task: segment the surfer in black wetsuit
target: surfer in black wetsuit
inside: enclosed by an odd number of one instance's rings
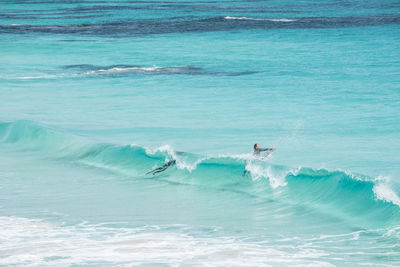
[[[153,173],[152,174],[154,175],[161,172],[166,170],[167,168],[176,164],[176,160],[172,160],[170,161],[169,161],[165,164],[162,166],[152,170],[146,173],[147,174]]]
[[[259,152],[270,151],[269,153],[266,153],[264,157],[269,155],[273,151],[277,148],[273,147],[269,148],[261,148],[260,149],[259,144],[255,143],[253,147],[254,149],[253,155],[259,157],[261,156],[261,153]],[[247,174],[249,172],[245,169],[243,173],[243,176]]]
[[[255,143],[253,147],[254,147],[254,152],[253,154],[257,156],[260,156],[260,152],[267,151],[271,151],[271,152],[275,150],[276,149],[275,147],[267,148],[261,148],[260,149],[259,144]],[[268,156],[271,153],[267,153]]]

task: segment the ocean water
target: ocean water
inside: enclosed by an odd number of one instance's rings
[[[303,1],[225,0],[137,0],[13,1],[1,0],[0,5],[0,266],[350,266],[400,266],[400,4],[398,0]],[[259,160],[251,154],[254,142],[266,147],[276,146],[277,151]],[[145,173],[175,159],[177,164],[156,175]]]

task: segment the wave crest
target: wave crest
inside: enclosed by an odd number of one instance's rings
[[[247,17],[241,17],[227,16],[223,18],[227,20],[241,20],[258,21],[263,21],[280,22],[293,22],[297,20],[298,19],[289,19],[285,18],[271,19],[253,18]]]

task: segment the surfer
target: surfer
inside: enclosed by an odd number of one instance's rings
[[[257,157],[261,157],[261,152],[268,151],[270,152],[268,153],[267,153],[262,157],[266,157],[270,154],[276,149],[275,147],[267,148],[260,148],[259,144],[255,143],[253,147],[254,149],[253,155]],[[245,169],[243,173],[243,177],[244,176],[249,172]]]
[[[254,153],[252,153],[256,156],[260,156],[260,152],[267,151],[271,151],[271,152],[275,150],[276,149],[275,147],[267,148],[261,148],[260,149],[259,144],[255,143],[253,147],[254,147]],[[269,153],[265,154],[267,155],[271,154]]]
[[[154,175],[161,172],[166,170],[167,168],[176,164],[176,160],[173,160],[169,161],[162,166],[152,170],[146,173],[147,174],[153,173],[152,174]]]

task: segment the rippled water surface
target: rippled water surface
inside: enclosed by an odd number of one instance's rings
[[[400,11],[400,2],[388,0],[378,1],[262,1],[229,0],[215,1],[130,1],[126,0],[28,1],[5,1],[0,1],[0,265],[21,266],[112,266],[151,265],[184,266],[188,265],[241,266],[400,266]],[[260,158],[251,155],[254,142],[266,147],[276,146],[277,150],[268,156]],[[147,172],[174,160],[176,164],[155,175]]]

